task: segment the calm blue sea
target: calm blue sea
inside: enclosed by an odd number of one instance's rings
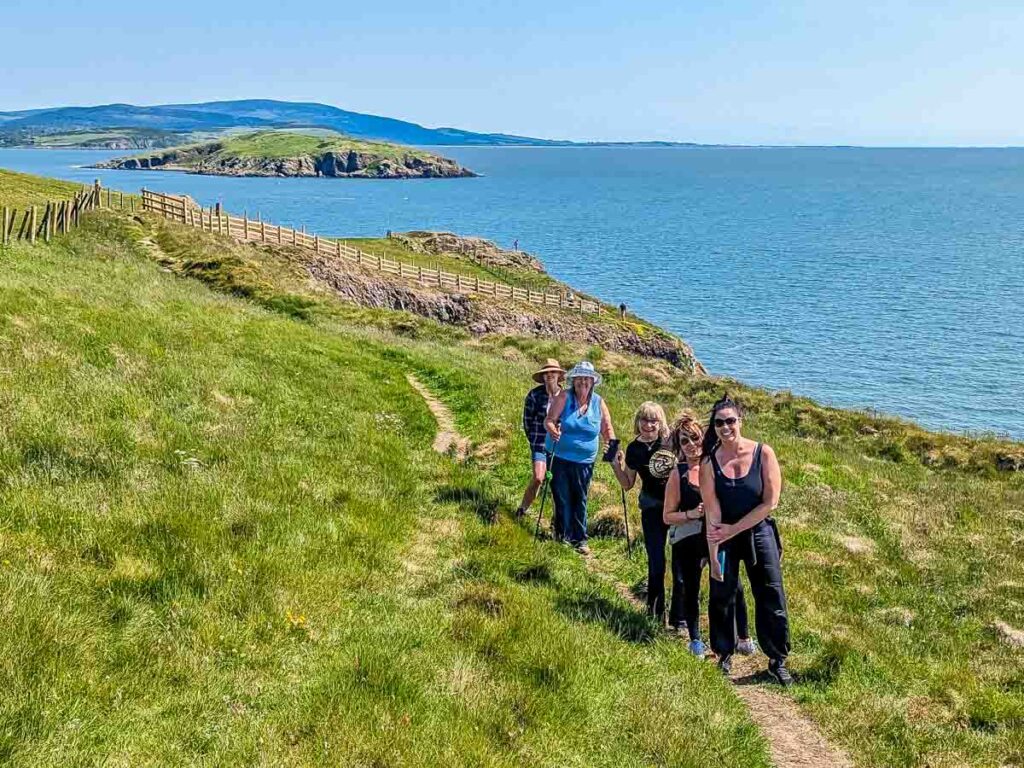
[[[144,186],[226,206],[325,234],[382,235],[387,229],[442,229],[484,236],[538,253],[553,274],[611,302],[620,303],[686,338],[709,369],[755,384],[792,391],[838,405],[871,408],[908,417],[933,428],[1024,436],[1024,149],[671,148],[444,148],[441,152],[486,175],[477,179],[382,181],[311,179],[233,179],[172,173],[97,171],[77,167],[118,153],[92,151],[0,150],[0,166],[85,182],[100,177],[105,185],[131,191]]]

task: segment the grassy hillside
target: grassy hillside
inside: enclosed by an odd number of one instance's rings
[[[350,151],[371,153],[383,157],[398,159],[407,155],[425,158],[431,157],[431,153],[406,146],[390,143],[362,140],[342,135],[328,136],[303,134],[291,131],[264,131],[231,137],[223,140],[221,153],[226,156],[284,158],[306,155],[319,155],[327,152],[346,153]]]
[[[0,169],[0,205],[23,210],[31,205],[44,205],[48,202],[56,199],[60,200],[72,198],[83,187],[74,183],[51,179],[46,179],[26,174]]]
[[[501,489],[476,467],[460,468],[429,450],[435,424],[404,376],[411,370],[436,380],[435,363],[450,342],[409,341],[355,321],[357,315],[321,302],[303,320],[272,292],[285,267],[255,276],[249,289],[225,296],[156,264],[152,233],[125,214],[98,213],[77,231],[45,245],[11,247],[0,254],[0,594],[4,630],[0,647],[0,762],[22,766],[82,764],[351,765],[768,765],[763,742],[724,681],[657,634],[566,552],[540,544],[502,515]],[[448,369],[454,386],[491,355],[462,349]]]
[[[0,641],[0,685],[14,694],[0,701],[0,754],[19,766],[91,761],[244,764],[767,765],[763,743],[724,681],[645,621],[610,586],[553,544],[533,544],[528,528],[510,519],[521,489],[526,448],[517,426],[522,395],[537,359],[588,356],[608,375],[603,390],[623,436],[640,400],[707,408],[726,386],[750,405],[749,433],[776,446],[786,483],[779,515],[794,633],[795,700],[863,766],[1003,766],[1024,764],[1024,653],[1007,633],[1024,627],[1024,473],[999,470],[1021,455],[1021,446],[929,433],[900,421],[820,407],[804,399],[681,374],[667,365],[551,342],[499,336],[481,340],[409,315],[347,307],[312,285],[285,252],[235,246],[212,235],[106,213],[49,246],[11,248],[0,259],[0,516],[0,586],[8,631]],[[433,422],[403,377],[411,371],[441,397],[479,448],[467,468],[429,453]],[[594,539],[599,568],[611,579],[638,584],[644,558],[625,559],[622,539]],[[594,520],[615,518],[618,499],[609,470],[598,468],[591,509]]]
[[[157,129],[137,128],[116,128],[87,130],[76,130],[46,133],[34,133],[30,131],[4,132],[0,122],[0,145],[45,147],[52,148],[74,148],[122,149],[169,146],[191,140],[195,141],[212,137],[208,135],[175,133]]]

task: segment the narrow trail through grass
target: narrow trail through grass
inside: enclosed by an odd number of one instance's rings
[[[412,387],[421,395],[438,424],[438,430],[433,443],[433,450],[444,455],[452,451],[455,458],[460,461],[465,459],[471,442],[457,432],[452,414],[443,403],[439,400],[422,384],[411,374],[407,374],[407,379]]]
[[[764,734],[769,746],[773,764],[777,768],[853,768],[853,763],[843,752],[829,743],[815,723],[803,714],[792,700],[759,683],[759,673],[753,660],[736,657],[732,674],[736,694],[747,706],[753,720]],[[455,445],[454,457],[460,461],[465,459],[470,439],[459,434],[455,427],[454,417],[446,405],[410,373],[406,379],[423,398],[439,425],[432,449],[447,456]],[[582,556],[588,571],[614,588],[619,595],[642,615],[646,606],[627,586],[602,568],[599,560],[592,553]],[[429,535],[425,528],[422,538],[425,546]]]

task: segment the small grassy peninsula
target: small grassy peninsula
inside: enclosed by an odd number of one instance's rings
[[[127,170],[171,170],[212,175],[247,176],[313,176],[359,178],[428,178],[469,177],[477,175],[452,160],[421,150],[391,143],[364,141],[341,135],[313,135],[281,130],[251,133],[218,140],[169,148],[156,153],[111,159],[94,167]]]

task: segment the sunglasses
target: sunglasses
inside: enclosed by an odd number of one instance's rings
[[[718,428],[725,426],[731,426],[737,423],[738,419],[737,417],[729,417],[725,418],[714,418],[714,425]]]
[[[680,435],[679,440],[679,444],[684,447],[686,446],[699,444],[700,440],[699,439],[689,435]]]
[[[640,420],[641,423],[652,424],[657,424],[661,421],[657,418],[653,418],[641,417]]]

